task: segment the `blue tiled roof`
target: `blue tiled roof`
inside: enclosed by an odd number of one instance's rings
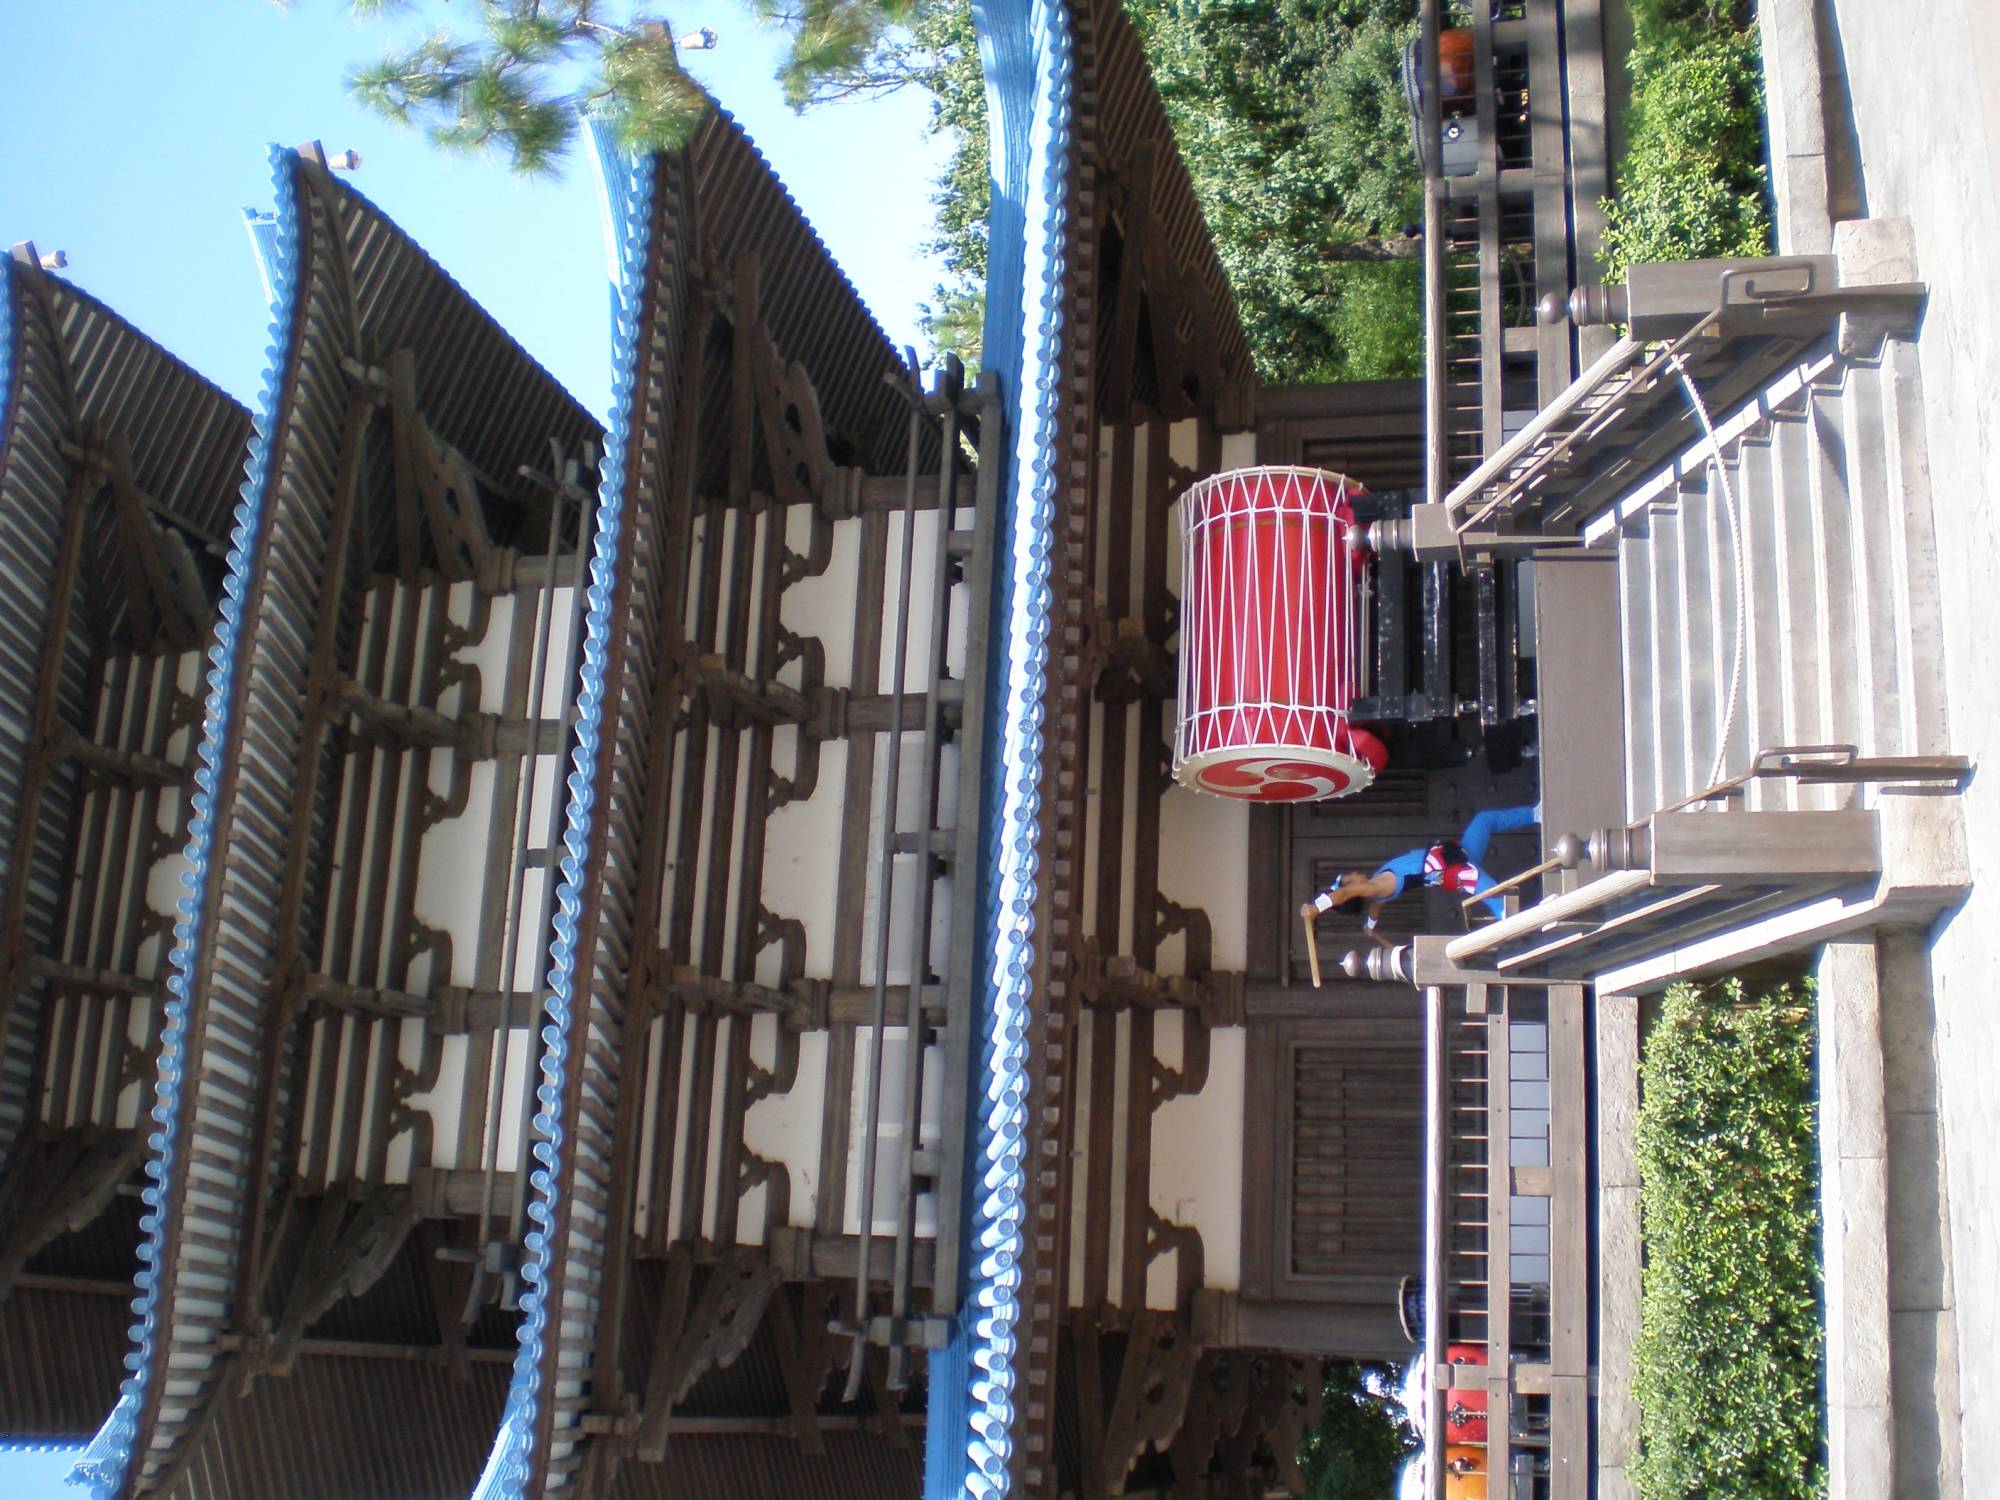
[[[4,438],[4,425],[10,397],[12,373],[12,356],[15,340],[12,311],[11,275],[0,274],[0,438]]]
[[[1003,491],[993,633],[998,710],[986,727],[986,790],[981,810],[985,879],[981,903],[980,1088],[973,1161],[967,1294],[956,1337],[931,1362],[925,1489],[928,1500],[1005,1494],[1013,1440],[1016,1333],[1020,1310],[1028,1085],[1026,1027],[1030,1000],[1044,709],[1063,332],[1061,305],[1071,98],[1071,22],[1062,0],[975,0],[974,16],[987,83],[993,182],[984,345],[987,366],[1000,378],[1012,439]]]
[[[542,1301],[552,1251],[548,1230],[555,1214],[557,1171],[566,1142],[558,1111],[564,1084],[576,958],[577,923],[583,898],[580,886],[597,789],[593,781],[604,711],[604,669],[614,629],[609,609],[616,575],[634,388],[639,377],[641,297],[652,203],[650,157],[630,158],[618,151],[601,122],[588,121],[605,192],[607,230],[616,233],[621,273],[614,291],[613,384],[587,594],[577,736],[567,788],[566,828],[556,901],[538,1112],[534,1118],[536,1168],[531,1174],[530,1216],[536,1225],[526,1237],[523,1279],[527,1284],[512,1379],[499,1430],[473,1500],[517,1500],[524,1490],[539,1399],[539,1368],[548,1331],[548,1310]]]
[[[68,1478],[100,1495],[117,1488],[131,1462],[155,1341],[167,1335],[159,1325],[158,1285],[167,1219],[174,1207],[164,1201],[181,1134],[184,1045],[192,942],[200,926],[212,852],[218,764],[230,729],[241,612],[250,587],[254,538],[263,520],[274,475],[272,438],[280,418],[286,363],[293,335],[299,217],[293,194],[292,151],[273,145],[270,160],[277,205],[275,219],[253,236],[262,254],[272,313],[266,371],[256,408],[240,500],[235,511],[216,638],[212,644],[186,855],[188,861],[169,958],[168,996],[158,1056],[153,1132],[149,1135],[141,1245],[128,1371],[112,1411]]]

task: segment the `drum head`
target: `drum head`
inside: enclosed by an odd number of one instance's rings
[[[1223,748],[1184,758],[1175,769],[1175,780],[1189,789],[1246,801],[1272,803],[1315,801],[1359,792],[1372,783],[1376,769],[1363,758],[1335,751],[1269,744]]]

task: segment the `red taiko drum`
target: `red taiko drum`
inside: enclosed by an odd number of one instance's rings
[[[1268,802],[1310,801],[1363,790],[1387,760],[1380,740],[1348,721],[1367,644],[1364,592],[1367,558],[1357,547],[1349,497],[1365,491],[1339,474],[1304,468],[1253,468],[1214,476],[1191,487],[1182,501],[1181,639],[1174,778],[1191,789],[1244,800]]]

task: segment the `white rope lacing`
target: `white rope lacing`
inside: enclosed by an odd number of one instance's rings
[[[1711,787],[1725,778],[1729,744],[1740,702],[1747,629],[1747,603],[1746,572],[1740,515],[1722,448],[1708,411],[1678,352],[1671,356],[1671,363],[1708,441],[1711,464],[1721,481],[1730,533],[1735,590],[1736,618],[1729,690],[1713,763],[1704,784]]]

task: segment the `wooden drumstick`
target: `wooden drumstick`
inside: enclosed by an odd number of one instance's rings
[[[1313,987],[1317,989],[1322,987],[1321,967],[1317,951],[1315,926],[1312,917],[1308,914],[1302,911],[1301,918],[1304,929]]]

